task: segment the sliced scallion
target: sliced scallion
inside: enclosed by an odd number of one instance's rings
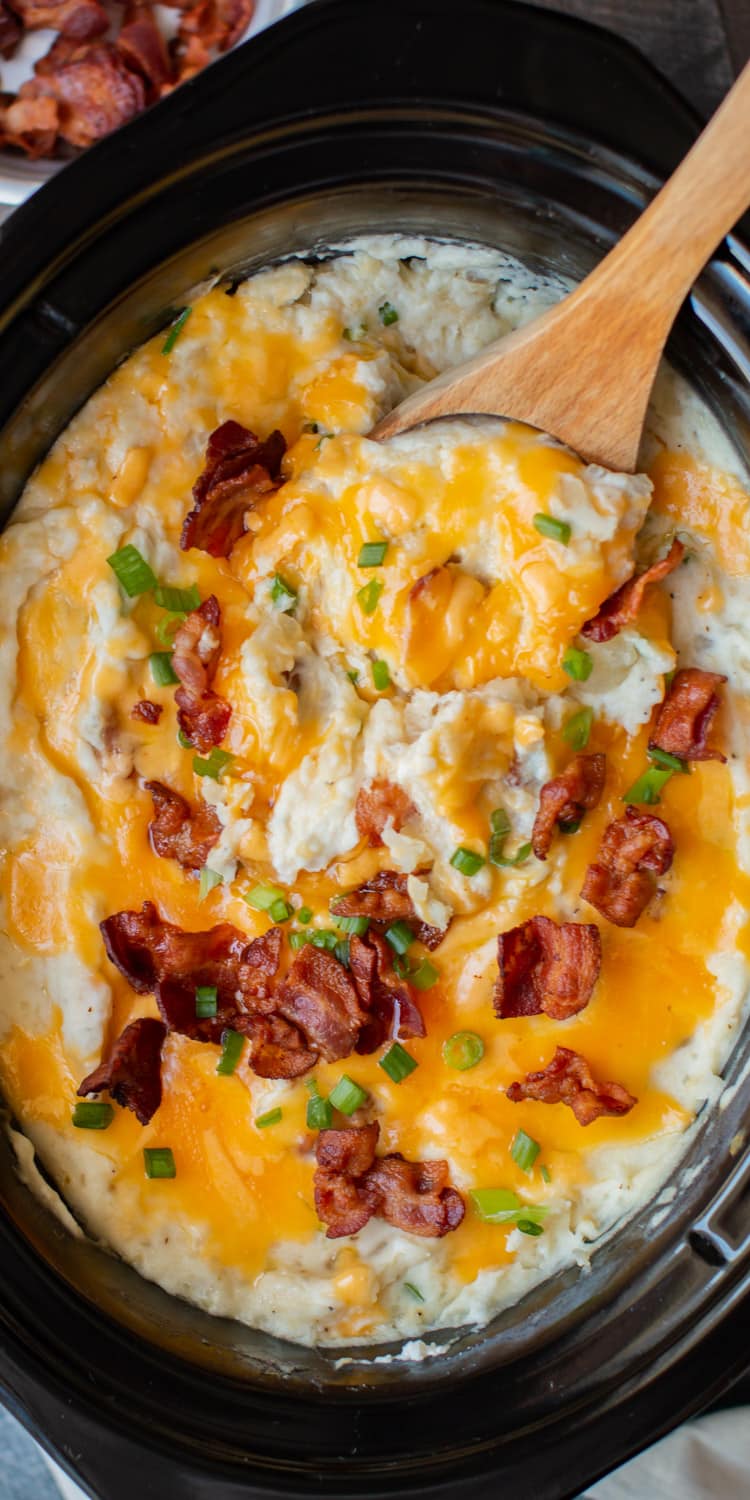
[[[200,871],[199,884],[199,903],[203,902],[211,891],[217,886],[223,883],[223,876],[207,866],[203,866]]]
[[[579,831],[583,819],[563,820],[558,821],[558,828],[560,833],[564,835],[572,835]]]
[[[165,686],[177,683],[179,679],[172,666],[172,651],[151,653],[149,660],[152,678],[156,685]]]
[[[594,665],[592,657],[585,651],[570,645],[566,650],[563,656],[561,665],[566,674],[574,681],[585,682],[591,674]]]
[[[301,907],[296,911],[295,916],[296,921],[302,925],[306,925],[311,921],[313,914],[312,909],[305,905]]]
[[[477,874],[487,862],[482,854],[463,846],[459,846],[451,856],[450,863],[458,872],[470,878]]]
[[[511,1157],[519,1168],[526,1173],[530,1173],[541,1149],[540,1145],[523,1130],[519,1130],[512,1143],[510,1150]]]
[[[244,901],[253,909],[269,913],[276,902],[281,901],[286,905],[286,901],[282,890],[270,884],[258,884],[248,892],[244,894]]]
[[[363,1089],[348,1075],[344,1073],[329,1095],[330,1102],[333,1107],[349,1117],[367,1101],[367,1092]]]
[[[647,750],[648,758],[665,768],[668,768],[675,772],[686,774],[690,774],[690,767],[687,761],[661,749],[655,745],[649,745]]]
[[[241,1056],[243,1050],[245,1039],[242,1034],[227,1028],[222,1034],[221,1041],[221,1053],[216,1069],[217,1075],[228,1076],[234,1073]]]
[[[180,612],[187,613],[199,608],[201,601],[198,587],[195,583],[186,588],[158,584],[153,592],[156,605],[172,613]]]
[[[172,1149],[168,1147],[143,1149],[145,1176],[150,1179],[172,1179],[176,1177],[176,1167]]]
[[[387,663],[381,659],[377,659],[372,662],[372,676],[374,685],[377,691],[386,691],[391,685],[391,681],[389,669]]]
[[[338,940],[333,951],[336,958],[345,968],[349,969],[350,965],[350,943],[349,938],[344,938]]]
[[[399,320],[399,313],[391,303],[386,300],[379,306],[378,311],[379,315],[384,326],[390,326]]]
[[[398,954],[394,954],[393,966],[399,978],[403,979],[419,990],[423,991],[433,987],[440,977],[440,972],[426,957],[421,959],[416,965],[411,965],[408,960]]]
[[[156,636],[162,646],[172,648],[175,633],[188,616],[182,611],[168,613],[157,622],[156,629]]]
[[[674,773],[672,769],[653,766],[639,776],[636,780],[624,794],[622,800],[628,804],[636,804],[655,805],[660,802],[660,793]]]
[[[192,768],[195,774],[202,777],[207,777],[219,781],[222,773],[234,759],[232,754],[217,747],[213,747],[206,758],[198,756],[193,756]]]
[[[255,1118],[254,1123],[257,1129],[263,1129],[274,1125],[280,1122],[283,1117],[283,1113],[282,1108],[278,1106]]]
[[[306,1122],[308,1129],[315,1130],[322,1130],[331,1128],[333,1117],[333,1108],[329,1099],[324,1098],[317,1094],[307,1101]]]
[[[273,922],[277,924],[283,923],[291,918],[293,914],[293,909],[289,903],[283,898],[275,900],[269,909],[269,914]]]
[[[357,564],[360,568],[378,567],[383,565],[388,549],[388,541],[371,541],[363,544],[358,555]]]
[[[198,986],[196,990],[195,1003],[195,1014],[198,1019],[214,1018],[217,1014],[218,1006],[218,992],[216,986]]]
[[[193,743],[180,727],[178,728],[177,735],[177,740],[181,747],[188,750],[194,749]]]
[[[443,1059],[447,1066],[458,1071],[465,1071],[471,1069],[479,1063],[484,1055],[484,1045],[480,1036],[472,1031],[458,1031],[443,1043],[442,1052]]]
[[[423,1303],[425,1302],[425,1298],[419,1289],[411,1282],[405,1281],[403,1284],[404,1290],[416,1301]]]
[[[172,325],[168,333],[161,350],[162,354],[167,355],[171,353],[192,312],[192,307],[186,306],[181,312]]]
[[[399,1042],[394,1042],[387,1053],[379,1061],[379,1065],[387,1074],[394,1083],[401,1083],[417,1068],[418,1063]]]
[[[351,935],[364,936],[367,932],[370,925],[370,919],[366,917],[356,917],[338,916],[332,915],[332,919],[341,931]]]
[[[550,1169],[544,1163],[540,1167],[540,1173],[545,1183],[550,1183],[551,1177]]]
[[[384,586],[380,579],[372,578],[369,582],[357,591],[357,600],[363,613],[368,616],[374,613]]]
[[[579,710],[568,719],[562,729],[562,736],[574,751],[582,751],[588,743],[594,716],[592,707],[584,707]]]
[[[516,1224],[516,1228],[523,1234],[533,1237],[537,1237],[543,1234],[543,1226],[534,1220],[523,1218],[519,1218]]]
[[[415,940],[415,935],[411,927],[402,919],[388,926],[385,933],[385,938],[397,954],[402,955],[406,953]]]
[[[127,544],[108,557],[107,562],[112,569],[125,593],[130,597],[136,597],[157,587],[157,579],[149,564],[133,544]]]
[[[75,1104],[72,1115],[72,1123],[76,1128],[92,1130],[103,1130],[108,1128],[114,1117],[114,1109],[110,1102],[79,1101]]]
[[[271,601],[280,612],[290,612],[294,610],[298,601],[298,594],[293,588],[280,574],[276,573],[271,589]]]
[[[556,518],[544,513],[536,513],[533,518],[533,525],[540,535],[557,541],[564,545],[568,545],[571,534],[571,527],[569,523],[561,521]]]

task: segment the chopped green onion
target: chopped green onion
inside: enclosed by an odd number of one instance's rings
[[[276,573],[271,590],[271,599],[276,608],[283,612],[293,611],[298,601],[298,594],[284,579],[280,574]]]
[[[665,674],[664,679],[665,688],[668,692],[671,687],[676,675],[676,668],[675,668]]]
[[[351,935],[364,936],[368,930],[370,923],[370,919],[366,917],[354,917],[338,916],[332,915],[332,919],[340,930]]]
[[[459,846],[452,855],[450,861],[451,866],[467,877],[472,877],[478,873],[487,862],[483,855],[464,846]]]
[[[178,728],[177,737],[178,742],[182,748],[190,750],[194,748],[193,742],[188,737],[181,728]]]
[[[558,828],[560,833],[564,835],[573,835],[581,828],[582,819],[574,819],[572,820],[558,821]]]
[[[418,1288],[412,1283],[407,1281],[403,1283],[404,1290],[415,1300],[421,1303],[425,1303],[425,1298]]]
[[[551,1180],[551,1174],[549,1168],[543,1163],[540,1167],[540,1173],[545,1183],[549,1183]]]
[[[388,927],[385,933],[385,938],[397,954],[404,955],[415,940],[415,935],[412,929],[405,921],[399,920]]]
[[[283,1112],[281,1107],[276,1107],[255,1118],[254,1123],[257,1129],[263,1129],[276,1124],[282,1120]]]
[[[176,1168],[172,1149],[168,1147],[160,1148],[144,1148],[143,1152],[146,1177],[150,1179],[172,1179],[176,1177]]]
[[[426,958],[422,958],[418,965],[412,966],[408,960],[395,953],[393,963],[394,969],[400,978],[405,980],[418,989],[423,991],[433,987],[440,977],[440,971]]]
[[[352,669],[353,670],[348,670],[346,674],[348,678],[354,686],[358,682],[360,674],[358,670]]]
[[[269,914],[273,922],[277,924],[283,923],[291,918],[293,914],[293,909],[289,903],[283,898],[275,900],[269,909]]]
[[[670,768],[661,768],[653,766],[638,778],[624,794],[622,799],[625,803],[632,804],[642,803],[648,805],[657,805],[660,801],[660,792],[675,772]]]
[[[297,952],[310,941],[311,934],[304,932],[294,931],[289,934],[289,944],[293,951]]]
[[[391,680],[389,670],[387,663],[381,659],[373,660],[372,667],[372,676],[374,685],[377,691],[385,691],[391,686]]]
[[[357,565],[361,568],[378,567],[383,565],[388,549],[388,541],[376,541],[363,544],[358,555]]]
[[[163,646],[172,648],[173,644],[173,638],[177,630],[187,617],[184,611],[167,613],[156,625],[156,634],[159,641]]]
[[[399,317],[398,312],[389,301],[385,300],[378,308],[379,315],[384,326],[389,326],[398,321]]]
[[[241,1056],[245,1039],[242,1034],[230,1029],[225,1029],[222,1034],[221,1041],[221,1055],[216,1069],[217,1075],[228,1076],[234,1073]]]
[[[180,680],[172,668],[172,651],[152,653],[149,658],[151,672],[153,680],[156,685],[163,686],[174,684]]]
[[[387,1053],[379,1061],[379,1066],[384,1070],[394,1083],[398,1084],[406,1079],[418,1066],[417,1062],[399,1042],[394,1042]]]
[[[512,1143],[510,1150],[511,1157],[519,1168],[526,1173],[530,1173],[541,1149],[540,1145],[523,1130],[519,1130]]]
[[[275,903],[279,901],[286,903],[283,891],[273,885],[259,884],[244,894],[244,900],[252,909],[270,913]]]
[[[333,1117],[333,1109],[329,1100],[322,1097],[318,1094],[310,1098],[307,1103],[306,1120],[307,1127],[312,1130],[322,1130],[331,1128]]]
[[[572,680],[584,682],[589,678],[593,669],[593,660],[589,653],[570,645],[566,650],[563,656],[561,665],[563,669]]]
[[[218,992],[216,986],[200,986],[196,988],[195,1003],[195,1014],[198,1019],[214,1018],[217,1014],[218,1006]]]
[[[339,937],[338,933],[329,929],[317,929],[306,935],[308,941],[314,946],[330,952],[334,952],[339,942]]]
[[[654,745],[649,745],[647,751],[648,757],[658,764],[675,772],[689,774],[690,767],[688,762]]]
[[[503,1189],[470,1190],[470,1196],[477,1212],[482,1220],[489,1223],[506,1223],[516,1217],[521,1207],[521,1200],[514,1191]]]
[[[525,862],[529,857],[532,851],[532,845],[528,842],[520,845],[513,856],[505,856],[503,852],[505,837],[494,835],[490,838],[489,855],[490,861],[495,867],[508,868],[517,867]]]
[[[114,1110],[112,1104],[108,1102],[95,1102],[77,1102],[72,1113],[72,1124],[78,1129],[103,1130],[108,1128],[114,1117]]]
[[[192,311],[192,307],[187,306],[181,312],[171,327],[162,348],[161,352],[166,355],[170,354]]]
[[[338,940],[333,951],[336,958],[347,970],[350,966],[350,953],[349,938]]]
[[[537,1237],[543,1234],[543,1226],[535,1221],[530,1219],[522,1219],[518,1218],[516,1225],[517,1229],[522,1233],[529,1236]]]
[[[369,582],[357,591],[357,600],[364,614],[372,615],[377,607],[378,601],[384,585],[380,579],[372,578]]]
[[[497,808],[490,813],[490,823],[492,834],[506,836],[510,833],[511,827],[510,821],[507,813],[504,808]]]
[[[202,777],[207,776],[216,781],[220,780],[223,770],[227,768],[234,758],[230,752],[225,751],[213,746],[208,757],[204,758],[197,756],[193,756],[192,768],[195,774]]]
[[[307,906],[301,906],[295,914],[296,921],[303,925],[307,924],[311,921],[313,914],[312,909]]]
[[[545,513],[536,513],[533,518],[533,525],[540,535],[556,540],[565,546],[569,544],[571,533],[571,527],[569,523],[561,521]]]
[[[345,327],[343,330],[343,337],[348,341],[360,341],[366,336],[368,329],[367,321],[361,320],[359,323]]]
[[[136,547],[131,544],[127,544],[108,557],[107,562],[112,569],[125,593],[130,597],[135,597],[156,588],[157,580],[150,566]]]
[[[477,1065],[481,1060],[484,1054],[484,1045],[480,1035],[470,1031],[459,1031],[444,1042],[442,1049],[443,1059],[447,1066],[458,1071],[466,1071]]]
[[[165,585],[157,585],[154,592],[154,598],[157,605],[173,613],[187,613],[199,608],[201,601],[198,587],[195,583],[186,589]]]
[[[363,1089],[348,1075],[344,1073],[329,1095],[329,1099],[332,1106],[349,1117],[366,1102],[367,1092]]]
[[[588,743],[594,716],[592,707],[584,707],[570,717],[566,722],[562,730],[562,736],[575,752],[583,750]]]
[[[199,903],[202,903],[210,892],[218,885],[223,883],[223,876],[207,866],[203,866],[200,871],[199,888]]]

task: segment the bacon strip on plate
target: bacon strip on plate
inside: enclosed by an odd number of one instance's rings
[[[634,622],[638,615],[648,586],[665,578],[681,563],[684,555],[684,545],[676,538],[665,557],[637,576],[631,578],[606,599],[595,616],[583,625],[581,633],[587,639],[600,643],[608,641],[618,634],[625,626]]]
[[[558,1047],[551,1062],[541,1071],[529,1073],[522,1081],[512,1083],[505,1092],[512,1102],[520,1102],[527,1099],[547,1103],[564,1103],[570,1107],[581,1125],[586,1126],[602,1115],[618,1116],[626,1114],[638,1101],[621,1084],[595,1081],[588,1063],[580,1054],[563,1047]]]
[[[251,430],[234,421],[227,421],[212,433],[207,444],[205,467],[193,488],[194,506],[184,520],[180,545],[184,549],[197,548],[217,557],[229,557],[233,547],[246,530],[245,517],[262,496],[278,488],[281,482],[280,467],[287,446],[281,431],[276,430],[262,443]]]
[[[194,812],[185,798],[171,788],[157,781],[144,783],[152,798],[155,815],[149,826],[151,844],[158,857],[176,859],[184,869],[199,870],[205,865],[209,854],[218,841],[221,833],[221,823],[215,809],[202,801]]]
[[[0,98],[0,146],[11,146],[21,148],[31,160],[51,154],[53,150],[58,130],[58,105],[53,98],[15,98],[3,94]]]
[[[88,147],[137,115],[145,107],[145,87],[141,77],[130,71],[112,43],[101,41],[70,48],[63,38],[63,45],[55,44],[46,60],[42,59],[35,69],[36,76],[21,86],[18,97],[24,101],[50,97],[58,103],[59,134],[74,147]]]
[[[255,0],[199,0],[194,4],[180,7],[182,12],[174,48],[178,61],[179,81],[191,76],[211,62],[217,53],[223,53],[236,43],[246,31],[255,9]]]
[[[716,690],[728,679],[723,675],[690,667],[676,672],[666,698],[659,710],[650,744],[684,760],[699,760],[716,759],[723,762],[727,759],[720,750],[707,744],[707,738],[720,701]]]
[[[578,754],[569,764],[562,773],[542,786],[539,806],[532,833],[532,846],[535,856],[541,860],[546,859],[557,823],[578,821],[585,810],[593,809],[600,800],[605,781],[606,757],[602,754]]]
[[[4,0],[0,0],[0,56],[9,60],[13,55],[21,39],[22,33],[22,27],[17,17],[4,2]]]
[[[371,929],[363,938],[353,934],[349,946],[349,961],[351,974],[366,1016],[356,1044],[356,1051],[361,1054],[371,1053],[390,1039],[420,1037],[425,1035],[424,1021],[418,1004],[407,985],[400,981],[394,972],[387,942]]]
[[[147,86],[149,100],[155,100],[173,80],[173,67],[162,33],[157,24],[152,6],[146,2],[128,6],[116,43],[117,48],[129,68],[142,76]]]
[[[416,810],[407,793],[397,785],[381,778],[377,778],[359,790],[355,807],[356,826],[361,838],[367,838],[371,846],[383,845],[382,833],[388,821],[397,832]]]
[[[79,1096],[108,1091],[118,1104],[133,1111],[141,1124],[146,1125],[159,1107],[162,1095],[161,1074],[161,1054],[166,1032],[163,1022],[155,1018],[139,1018],[126,1027],[117,1040],[108,1058],[83,1080],[77,1091]]]
[[[220,744],[226,734],[231,716],[231,706],[211,688],[221,648],[221,611],[216,597],[212,594],[196,609],[191,611],[175,633],[172,666],[181,684],[175,693],[180,728],[197,750],[205,752]]]
[[[375,1215],[403,1230],[424,1237],[441,1237],[461,1223],[465,1211],[462,1197],[449,1183],[447,1162],[441,1160],[412,1163],[397,1154],[375,1157],[380,1125],[376,1122],[365,1126],[320,1131],[316,1147],[317,1167],[314,1178],[315,1205],[319,1217],[328,1227],[327,1237],[331,1239],[356,1234]]]
[[[544,916],[537,916],[498,936],[498,974],[493,997],[495,1013],[501,1019],[545,1013],[555,1020],[564,1020],[585,1008],[590,999],[601,968],[601,940],[598,928],[593,924],[559,923]]]
[[[51,29],[66,38],[81,43],[100,36],[109,28],[109,18],[105,9],[97,0],[13,0],[12,8],[21,20],[25,30]]]
[[[581,895],[609,921],[620,927],[633,927],[657,891],[657,878],[670,868],[674,855],[674,845],[668,826],[662,819],[628,806],[624,817],[611,822],[605,829],[596,861],[587,868]]]
[[[392,870],[382,870],[355,890],[334,899],[330,908],[333,915],[351,917],[366,917],[376,923],[389,924],[399,920],[407,920],[412,927],[416,938],[431,950],[438,946],[444,936],[444,931],[423,922],[417,918],[408,892],[406,875]]]

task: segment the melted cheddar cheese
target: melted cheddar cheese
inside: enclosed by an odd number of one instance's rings
[[[476,347],[508,326],[496,305],[499,265],[482,260],[405,262],[387,243],[315,269],[294,263],[257,275],[229,296],[221,285],[199,296],[170,356],[159,337],[135,352],[83,409],[40,467],[0,545],[3,579],[0,668],[7,776],[2,792],[0,1078],[8,1103],[83,1225],[164,1285],[202,1305],[307,1343],[375,1340],[486,1318],[541,1277],[572,1260],[654,1190],[676,1161],[701,1099],[716,1092],[722,1029],[734,1027],[746,985],[748,881],[737,839],[750,802],[738,760],[704,762],[671,779],[661,797],[677,853],[657,901],[630,930],[613,927],[580,899],[583,876],[627,789],[645,767],[651,713],[676,662],[724,668],[700,622],[719,620],[747,574],[744,489],[704,459],[662,444],[647,476],[611,476],[518,424],[456,421],[378,446],[362,435],[399,396],[449,361],[428,328],[463,320]],[[323,1095],[347,1072],[367,1092],[385,1150],[416,1160],[444,1156],[460,1191],[500,1186],[547,1210],[543,1235],[526,1241],[513,1226],[485,1224],[470,1204],[460,1229],[440,1240],[417,1239],[376,1221],[344,1244],[325,1241],[313,1204],[314,1136],[306,1127],[306,1083],[259,1080],[243,1059],[232,1078],[217,1075],[218,1048],[172,1034],[164,1050],[162,1105],[146,1128],[122,1108],[102,1133],[73,1128],[74,1090],[132,1018],[158,1012],[107,963],[97,923],[148,898],[167,920],[193,931],[227,920],[254,937],[270,923],[242,899],[258,881],[282,882],[293,907],[310,906],[314,927],[328,927],[330,898],[386,867],[405,871],[420,916],[452,919],[434,959],[440,979],[419,997],[428,1035],[407,1044],[418,1068],[398,1085],[380,1067],[382,1051],[314,1068]],[[150,593],[125,600],[106,559],[127,542],[138,547],[162,582],[217,595],[222,611],[222,652],[214,686],[231,703],[230,766],[217,781],[199,777],[178,739],[173,687],[154,684],[149,663],[164,616]],[[604,959],[592,1001],[572,1020],[494,1018],[497,934],[537,914],[598,924]],[[228,561],[178,547],[209,432],[231,417],[263,435],[279,425],[288,442],[283,485],[256,507]],[[450,862],[458,844],[487,853],[491,810],[508,809],[511,850],[528,839],[542,785],[568,762],[564,723],[584,704],[595,711],[589,749],[607,753],[606,793],[573,836],[556,836],[549,858],[463,876]],[[588,647],[594,668],[588,681],[570,680],[562,661],[586,619],[676,525],[688,539],[690,564],[649,596],[637,622],[606,646]],[[559,1044],[583,1053],[598,1078],[621,1082],[639,1101],[629,1114],[581,1127],[568,1107],[507,1100],[507,1084],[546,1064]],[[223,880],[201,903],[197,878],[151,849],[149,778],[216,805],[223,834],[208,863]],[[358,790],[376,775],[400,784],[415,813],[376,850],[360,841],[353,816]],[[456,1030],[475,1031],[485,1043],[482,1062],[464,1073],[447,1067],[442,1046]],[[175,1180],[145,1178],[143,1147],[171,1146]],[[536,1167],[524,1174],[510,1155],[519,1128],[540,1144]],[[746,716],[747,681],[733,679],[720,733]],[[130,709],[145,697],[163,708],[157,726],[132,720]],[[277,575],[298,595],[294,611],[276,608],[271,589]],[[363,544],[388,542],[382,566],[359,567]],[[567,544],[536,527],[540,515],[571,526]],[[263,1130],[256,1118],[279,1105],[282,1121]],[[385,328],[377,311],[388,300],[400,319]],[[377,690],[373,662],[385,662],[390,686]],[[364,608],[362,590],[376,584],[374,608]]]

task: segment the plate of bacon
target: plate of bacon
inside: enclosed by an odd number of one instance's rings
[[[294,10],[301,0],[171,0],[166,6],[143,3],[114,4],[103,0],[0,0],[0,205],[21,203],[67,160],[134,118],[237,44]]]

